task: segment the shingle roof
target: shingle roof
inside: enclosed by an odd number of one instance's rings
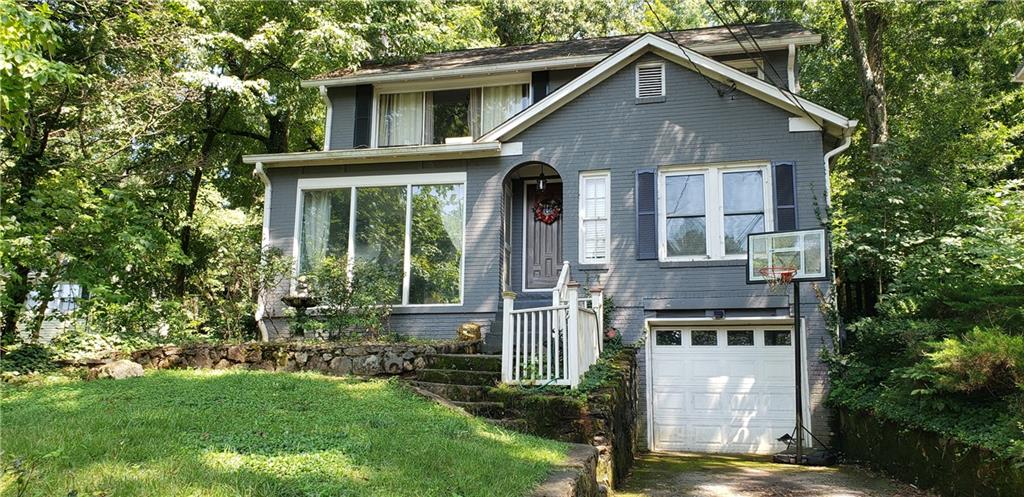
[[[610,54],[624,47],[639,36],[634,34],[600,38],[582,39],[514,46],[473,49],[425,54],[414,61],[395,63],[365,62],[356,70],[340,69],[316,76],[313,80],[338,79],[385,74],[411,72],[423,70],[452,69],[567,57]],[[736,43],[726,26],[713,27],[670,32],[677,42],[699,52],[704,47]],[[793,21],[759,24],[752,24],[745,26],[759,42],[795,38],[807,38],[817,40],[816,34]],[[731,26],[733,32],[745,42],[749,39],[743,26]],[[669,31],[656,34],[664,38],[669,39]],[[742,52],[737,46],[735,52]]]

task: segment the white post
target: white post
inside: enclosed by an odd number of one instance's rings
[[[596,285],[590,288],[591,296],[591,306],[597,317],[597,344],[596,344],[598,355],[599,356],[603,348],[604,331],[603,312],[603,287],[599,285]]]
[[[566,291],[568,303],[568,318],[567,322],[568,350],[566,350],[567,364],[567,379],[569,380],[571,388],[576,388],[580,381],[580,372],[579,355],[580,349],[578,292],[580,284],[574,281],[569,281],[566,285]]]
[[[507,291],[502,293],[503,301],[502,338],[502,381],[506,383],[512,381],[513,355],[513,341],[514,335],[512,313],[516,296],[515,292]]]

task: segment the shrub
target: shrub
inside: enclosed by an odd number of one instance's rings
[[[933,373],[932,381],[937,388],[944,391],[970,394],[985,393],[995,396],[1006,395],[1016,390],[1024,392],[1024,336],[1012,336],[999,329],[989,329],[975,328],[961,338],[950,338],[929,344],[932,350],[926,354],[926,358],[916,368],[926,368]]]
[[[336,338],[344,336],[359,336],[376,339],[386,332],[393,305],[398,298],[398,286],[401,276],[381,265],[357,261],[353,266],[350,280],[347,258],[326,257],[306,275],[309,293],[316,303],[318,312],[313,319],[298,314],[292,321],[293,326],[322,338]]]
[[[55,357],[50,349],[42,345],[35,344],[23,343],[15,347],[0,358],[0,371],[9,372],[15,372],[21,374],[46,372],[55,370],[58,367],[54,361]]]

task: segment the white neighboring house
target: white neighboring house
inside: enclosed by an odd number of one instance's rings
[[[59,282],[55,286],[52,300],[48,303],[44,312],[46,316],[41,326],[39,336],[40,341],[46,343],[51,341],[74,323],[71,315],[78,307],[78,301],[83,295],[82,286],[73,282]],[[23,319],[19,327],[19,334],[24,339],[29,338],[31,331],[27,325],[34,317],[34,311],[39,303],[38,299],[39,295],[37,291],[32,291],[24,302],[27,310],[27,319]]]
[[[1013,76],[1012,81],[1019,83],[1024,83],[1024,62],[1018,68]]]

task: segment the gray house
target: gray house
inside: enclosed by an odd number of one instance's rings
[[[820,227],[828,198],[829,159],[846,148],[856,122],[797,96],[799,48],[817,43],[820,37],[791,22],[747,26],[757,45],[745,38],[741,47],[725,27],[429,54],[414,62],[390,65],[368,64],[357,70],[325,74],[302,85],[319,88],[327,109],[324,151],[246,156],[266,185],[263,241],[294,257],[296,276],[329,254],[364,261],[395,271],[393,330],[422,337],[451,337],[460,323],[479,322],[488,342],[506,355],[505,381],[523,381],[530,374],[568,385],[591,364],[605,329],[614,327],[629,342],[642,342],[645,436],[650,449],[765,453],[779,449],[776,436],[792,430],[794,405],[790,298],[745,281],[747,233]],[[813,293],[802,300],[805,351],[806,415],[813,433],[827,438],[826,370],[819,358],[832,339]],[[296,289],[291,281],[265,302],[259,316],[268,339],[286,331],[280,298]],[[601,321],[600,300],[587,295],[590,290],[615,302],[611,323]]]

